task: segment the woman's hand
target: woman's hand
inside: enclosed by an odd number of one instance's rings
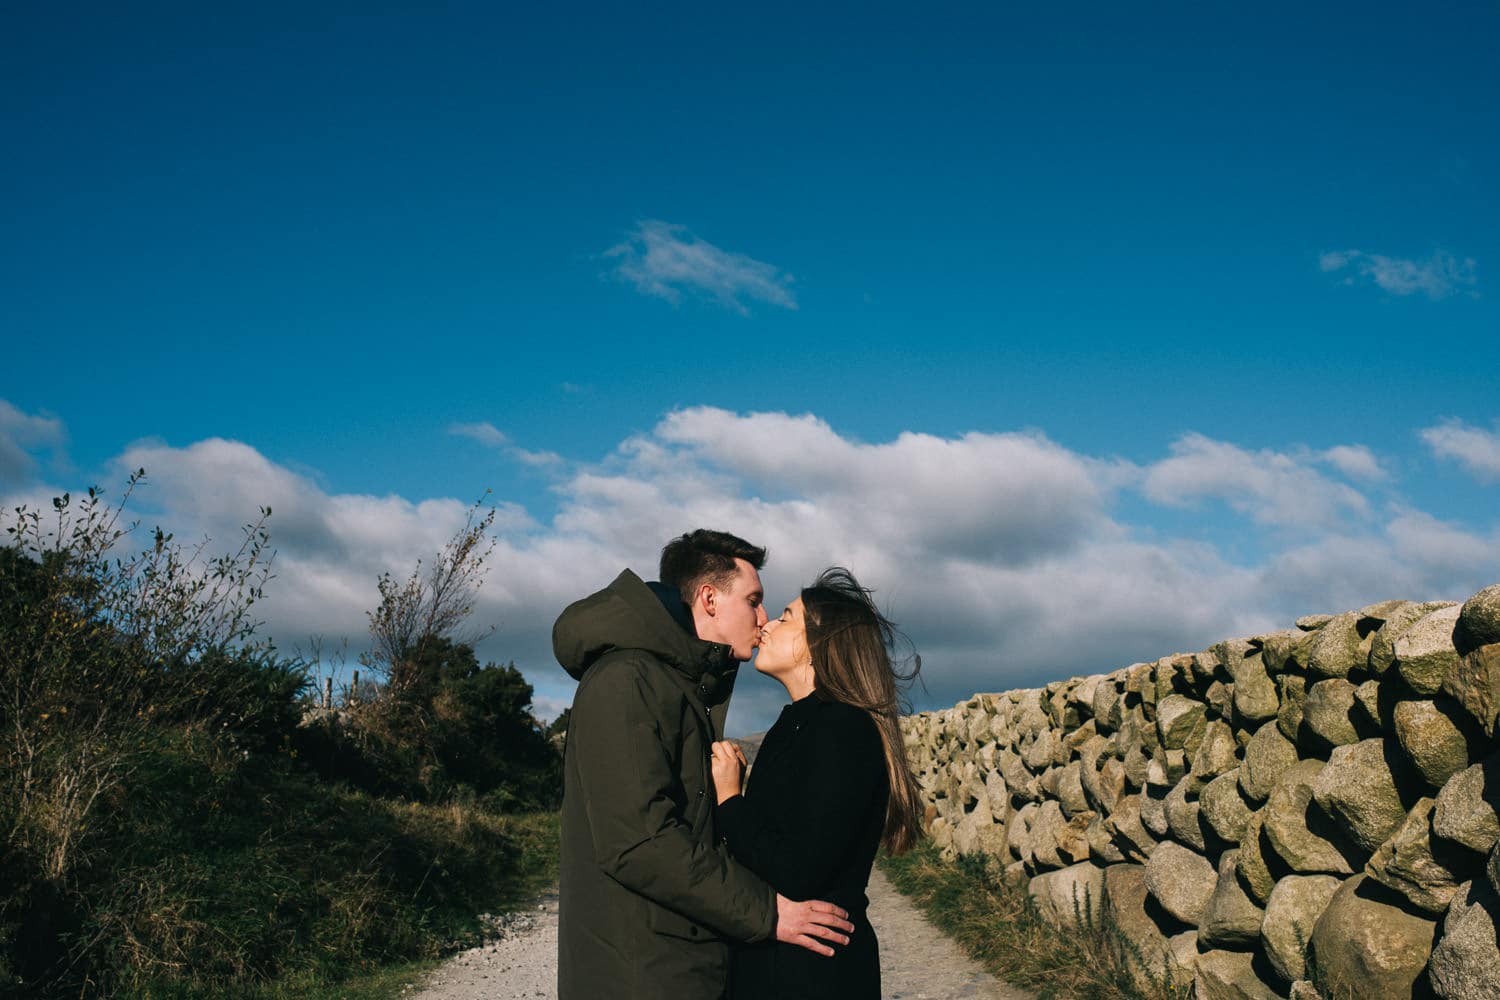
[[[724,740],[713,743],[711,749],[711,772],[716,792],[716,803],[721,803],[741,793],[744,772],[747,766],[747,761],[738,745],[731,741]]]

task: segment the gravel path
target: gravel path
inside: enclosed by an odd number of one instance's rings
[[[878,869],[872,872],[869,886],[870,918],[880,940],[884,1000],[1030,1000],[1029,995],[988,975],[927,921],[910,901],[896,891]],[[435,971],[415,995],[415,1000],[512,1000],[556,997],[557,899],[555,893],[544,897],[535,908],[507,915],[499,921],[500,939],[454,956]]]

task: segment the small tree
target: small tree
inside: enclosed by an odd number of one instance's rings
[[[461,632],[484,576],[494,544],[488,533],[496,514],[480,500],[428,569],[420,562],[402,583],[386,572],[377,579],[380,604],[368,614],[373,648],[359,659],[383,684],[375,697],[363,697],[352,707],[352,726],[342,735],[327,726],[327,746],[315,755],[327,772],[382,793],[430,799],[446,797],[465,788],[501,808],[531,808],[552,803],[558,783],[558,757],[531,711],[532,688],[513,665],[479,664],[473,644],[487,632]]]
[[[374,647],[359,660],[383,679],[389,693],[399,698],[432,679],[422,676],[423,646],[440,638],[472,646],[484,635],[459,635],[459,627],[472,611],[473,602],[482,583],[494,542],[488,533],[497,514],[494,508],[483,509],[483,498],[468,510],[465,523],[442,549],[429,569],[424,572],[421,561],[402,584],[386,571],[376,581],[381,600],[375,610],[367,613]]]

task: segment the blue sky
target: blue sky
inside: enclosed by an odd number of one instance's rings
[[[1047,5],[659,7],[308,4],[76,6],[13,12],[0,45],[0,182],[9,196],[0,220],[0,494],[23,499],[93,482],[115,485],[136,458],[157,481],[143,514],[220,537],[275,497],[284,595],[268,624],[287,647],[309,632],[358,637],[377,571],[404,567],[447,535],[463,505],[489,488],[503,505],[498,563],[481,609],[499,627],[486,652],[522,665],[548,707],[565,703],[570,689],[546,655],[545,627],[566,597],[605,582],[624,561],[647,570],[664,535],[703,520],[773,541],[772,596],[836,560],[878,585],[926,655],[930,701],[1096,669],[1391,595],[1460,597],[1500,577],[1497,267],[1500,245],[1500,12],[1492,5]],[[769,713],[776,691],[752,687],[735,717],[749,727]],[[1067,608],[1097,615],[1097,629],[1079,629]]]

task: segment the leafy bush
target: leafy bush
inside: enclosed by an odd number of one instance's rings
[[[7,846],[39,867],[41,876],[65,886],[73,868],[88,861],[90,819],[95,806],[131,774],[137,751],[159,719],[208,721],[241,693],[223,684],[250,679],[254,671],[233,676],[216,668],[225,661],[257,654],[251,642],[256,624],[250,612],[271,572],[265,508],[235,552],[205,561],[201,547],[187,552],[158,528],[148,549],[127,559],[112,555],[117,542],[131,530],[119,525],[123,505],[107,505],[94,488],[76,504],[68,494],[54,500],[52,515],[18,507],[0,563],[0,724],[9,736],[0,752],[0,792],[15,809]],[[131,479],[126,497],[145,476],[139,470]]]
[[[426,642],[402,664],[407,681],[401,688],[385,688],[373,699],[351,705],[344,714],[327,714],[301,731],[298,747],[305,760],[328,778],[346,781],[367,791],[431,802],[458,795],[474,798],[497,810],[526,810],[554,807],[561,789],[560,757],[531,713],[532,688],[513,665],[479,664],[471,647],[440,638]]]
[[[257,640],[253,608],[271,577],[267,509],[249,526],[237,551],[209,559],[158,529],[138,555],[114,554],[135,525],[121,526],[124,501],[111,507],[94,489],[84,499],[56,498],[51,515],[19,507],[0,555],[0,829],[0,996],[256,996],[265,982],[270,995],[297,995],[393,959],[430,957],[475,926],[475,914],[516,900],[555,869],[555,818],[497,817],[480,803],[513,807],[551,801],[557,763],[529,710],[531,690],[514,667],[479,666],[469,646],[425,634],[406,644],[400,683],[341,714],[317,713],[306,700],[307,670]],[[434,621],[453,622],[477,576],[460,568],[433,576],[445,603]],[[463,559],[474,556],[483,519],[467,527]],[[427,593],[425,583],[396,589],[387,578],[382,597]],[[359,789],[419,798],[426,804],[384,798]],[[348,777],[356,789],[319,776]],[[386,619],[396,627],[427,619]],[[134,474],[126,498],[145,475]]]

